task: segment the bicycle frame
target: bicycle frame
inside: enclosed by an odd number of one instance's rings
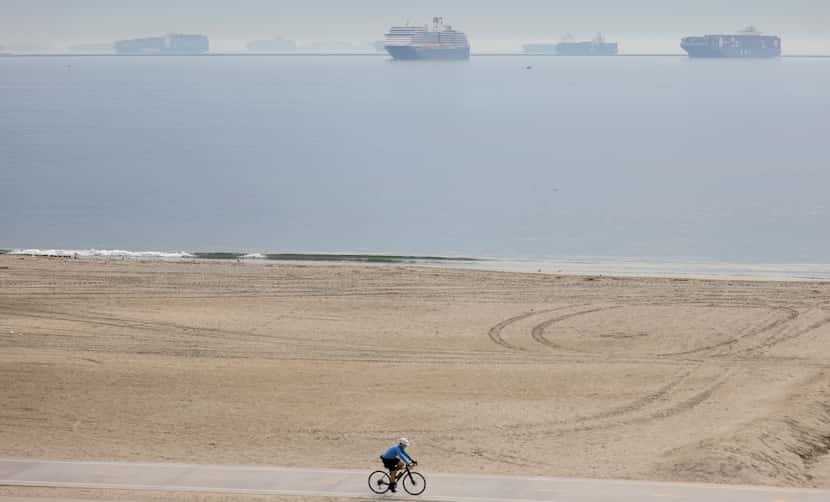
[[[400,471],[396,476],[395,481],[396,483],[402,479],[405,475],[409,475],[410,481],[414,481],[411,475],[411,471],[410,470],[409,465],[404,464],[404,468],[400,470]]]

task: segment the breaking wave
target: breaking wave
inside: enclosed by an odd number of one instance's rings
[[[64,249],[15,249],[7,253],[13,255],[57,257],[80,258],[111,258],[134,259],[171,259],[194,258],[193,254],[182,251],[175,252],[147,251],[112,250],[102,249],[86,249],[82,250]]]

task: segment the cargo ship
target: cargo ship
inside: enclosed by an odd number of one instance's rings
[[[443,17],[434,17],[432,29],[426,26],[400,26],[392,27],[386,35],[384,42],[384,48],[393,58],[405,60],[430,59],[468,59],[470,55],[470,46],[466,36],[463,32],[454,30],[450,25],[444,24]]]
[[[578,42],[569,34],[564,37],[562,41],[556,44],[550,43],[525,44],[523,47],[525,52],[529,54],[539,54],[569,56],[614,56],[618,54],[618,43],[606,42],[602,34],[598,34],[593,40]]]
[[[685,50],[690,57],[703,58],[773,58],[781,55],[781,40],[779,36],[764,35],[753,27],[749,27],[735,34],[729,35],[717,35],[719,34],[686,37],[681,40],[681,48]]]
[[[203,35],[171,34],[165,36],[134,39],[117,41],[113,46],[114,51],[118,54],[124,54],[135,55],[139,54],[150,55],[172,54],[179,55],[188,55],[203,54],[209,52],[209,41],[207,37]]]
[[[297,50],[297,45],[295,41],[283,38],[283,37],[278,36],[271,39],[254,40],[247,43],[246,48],[249,52],[268,53],[276,53],[293,52]]]

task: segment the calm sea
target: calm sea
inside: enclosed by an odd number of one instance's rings
[[[47,57],[0,59],[0,248],[30,248],[303,252],[357,252],[528,258],[608,257],[802,263],[830,261],[830,58],[741,61],[690,60],[680,57],[561,58],[544,57],[476,57],[467,62],[395,62],[382,57]]]

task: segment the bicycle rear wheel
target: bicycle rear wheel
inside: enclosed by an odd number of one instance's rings
[[[408,474],[404,474],[403,477],[402,482],[404,490],[411,495],[419,495],[424,492],[426,485],[426,481],[423,475],[417,472],[409,472]]]
[[[369,475],[368,482],[371,491],[377,494],[382,494],[389,490],[391,482],[389,475],[383,471],[374,471]]]

